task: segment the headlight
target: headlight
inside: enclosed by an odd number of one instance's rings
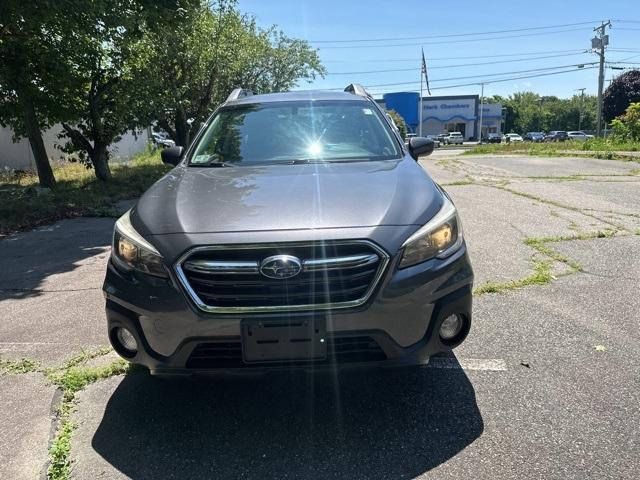
[[[420,263],[435,257],[444,258],[454,253],[462,244],[463,239],[461,224],[455,206],[444,194],[444,203],[440,210],[427,224],[422,227],[404,242],[402,257],[398,268],[403,268]]]
[[[130,211],[127,211],[123,216],[118,219],[115,225],[112,249],[112,256],[115,264],[127,270],[134,269],[150,275],[163,277],[167,277],[167,273],[164,267],[163,259],[159,252],[133,228],[130,219]]]

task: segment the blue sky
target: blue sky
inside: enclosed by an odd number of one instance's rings
[[[334,88],[357,82],[367,86],[410,82],[406,85],[375,86],[368,89],[377,96],[388,91],[419,90],[420,70],[420,48],[424,47],[433,95],[448,95],[480,93],[480,85],[446,88],[450,86],[552,72],[526,72],[530,70],[564,66],[569,70],[576,70],[575,65],[596,62],[598,56],[580,51],[589,49],[594,27],[602,20],[612,19],[613,28],[609,30],[611,48],[607,53],[607,61],[626,61],[625,66],[640,66],[640,0],[562,1],[541,0],[534,2],[511,1],[473,2],[462,0],[457,2],[344,0],[239,0],[241,11],[253,14],[261,26],[276,24],[288,35],[310,41],[312,46],[320,48],[320,56],[329,73],[324,79],[318,79],[311,84],[301,83],[298,88]],[[530,90],[546,95],[569,97],[579,88],[585,87],[588,94],[596,94],[598,70],[586,69],[537,78],[516,79],[485,85],[485,95],[507,95],[517,91]],[[567,25],[562,27],[485,35],[442,37],[447,35],[554,26]],[[609,79],[622,72],[607,68],[604,78]],[[387,38],[393,40],[358,42],[353,40]],[[352,40],[346,43],[323,43],[337,40]],[[495,73],[506,73],[502,76],[478,77]],[[391,72],[377,72],[380,70],[403,70]]]

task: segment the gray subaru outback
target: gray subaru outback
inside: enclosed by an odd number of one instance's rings
[[[115,350],[127,360],[147,366],[153,374],[232,373],[297,368],[318,370],[365,366],[385,367],[426,364],[432,354],[450,350],[465,340],[471,325],[473,276],[458,214],[450,198],[417,163],[418,157],[433,152],[433,141],[414,137],[405,146],[392,120],[360,85],[351,85],[342,92],[298,92],[256,95],[238,88],[210,117],[185,152],[179,146],[162,151],[163,162],[176,166],[141,196],[136,205],[116,222],[104,288],[109,338]]]

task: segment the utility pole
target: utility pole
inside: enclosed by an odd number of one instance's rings
[[[574,90],[575,91],[580,91],[581,93],[581,97],[579,113],[578,130],[581,130],[581,122],[583,117],[584,99],[584,92],[587,88],[579,88]]]
[[[594,28],[596,35],[592,40],[592,49],[598,50],[599,60],[599,65],[597,109],[596,130],[596,135],[600,138],[602,130],[602,100],[604,84],[605,47],[609,44],[609,37],[606,33],[606,28],[611,26],[611,21],[602,22],[601,26]]]
[[[483,143],[482,142],[482,129],[483,117],[484,95],[484,83],[481,83],[481,91],[480,106],[480,110],[479,131],[477,139],[479,144]]]
[[[418,136],[422,138],[423,122],[423,71],[421,67],[420,80],[420,89],[419,110],[419,129]]]

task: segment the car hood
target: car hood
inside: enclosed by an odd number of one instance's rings
[[[143,235],[157,235],[175,233],[208,233],[357,227],[383,225],[422,225],[437,213],[442,203],[442,196],[434,182],[416,162],[407,157],[401,160],[291,165],[271,165],[223,168],[178,166],[158,181],[141,197],[132,213],[133,226]]]

